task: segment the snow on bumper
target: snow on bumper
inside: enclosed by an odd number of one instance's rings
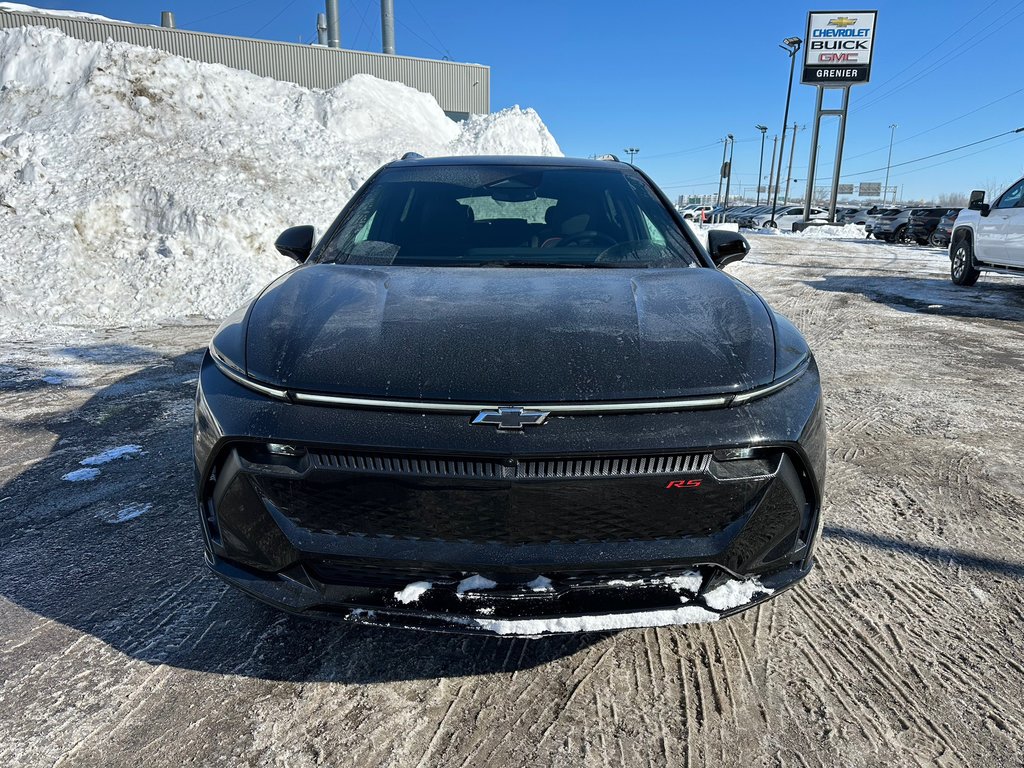
[[[515,590],[503,589],[488,579],[471,574],[465,579],[474,586],[459,592],[424,581],[413,582],[400,591],[390,593],[385,604],[370,594],[325,600],[324,593],[292,578],[267,579],[222,560],[207,561],[218,576],[255,598],[300,615],[381,626],[447,632],[522,637],[605,631],[713,622],[756,605],[799,583],[812,569],[813,561],[747,579],[726,577],[719,569],[690,570],[645,581],[612,580],[598,587],[568,590],[527,585]]]

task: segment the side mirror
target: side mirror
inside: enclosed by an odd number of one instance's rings
[[[275,247],[281,254],[293,259],[301,264],[305,262],[313,248],[315,235],[314,227],[309,225],[290,227],[280,234],[275,242]]]
[[[749,253],[750,247],[745,237],[737,232],[726,230],[713,230],[708,231],[708,250],[715,265],[720,269],[733,262],[741,260]]]
[[[975,190],[971,192],[968,209],[979,211],[982,216],[987,216],[990,211],[990,206],[984,202],[985,192],[984,190]]]

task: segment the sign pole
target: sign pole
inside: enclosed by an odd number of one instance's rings
[[[837,205],[837,200],[841,169],[850,94],[850,88],[848,84],[843,90],[843,101],[839,117],[840,121],[838,137],[832,182],[831,199],[829,209],[829,222],[834,224]]]
[[[810,217],[809,211],[812,202],[816,170],[817,150],[819,138],[819,129],[822,111],[824,86],[817,87],[815,112],[812,131],[808,176],[802,221],[808,222]]]
[[[835,218],[851,86],[868,82],[870,77],[877,11],[812,11],[807,14],[807,42],[801,83],[817,86],[816,105],[808,171],[807,190],[803,218],[805,224],[810,221],[810,206],[813,198],[820,122],[824,115],[834,115],[840,118],[828,217],[829,223],[835,223]],[[823,109],[824,89],[841,89],[843,93],[841,109]]]

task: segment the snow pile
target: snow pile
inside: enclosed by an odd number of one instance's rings
[[[471,624],[483,630],[497,634],[528,637],[554,633],[592,632],[713,622],[719,619],[719,615],[699,606],[689,605],[677,608],[631,613],[608,614],[585,616],[571,616],[548,619],[497,619],[477,618],[461,620],[460,623]]]
[[[362,182],[381,165],[413,150],[425,155],[503,153],[561,155],[556,143],[534,111],[513,108],[458,124],[447,118],[432,97],[401,84],[358,75],[329,91],[318,91],[123,43],[90,43],[44,28],[0,29],[0,335],[25,335],[41,323],[98,326],[135,326],[191,316],[223,317],[270,280],[294,264],[273,250],[273,240],[286,226],[309,223],[325,228]]]
[[[399,591],[395,593],[395,597],[400,603],[407,604],[415,602],[424,594],[432,588],[432,583],[425,581],[418,581],[409,584]]]
[[[119,21],[107,17],[95,14],[67,10],[45,9],[17,3],[9,3],[5,2],[0,4],[0,11],[18,12],[29,13],[37,15],[44,15],[57,16],[104,21]]]
[[[844,239],[864,239],[866,233],[863,225],[855,224],[848,224],[844,225],[829,225],[811,226],[801,232],[793,233],[800,237],[808,239],[821,239],[825,240]]]

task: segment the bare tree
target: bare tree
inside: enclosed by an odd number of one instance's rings
[[[960,192],[948,192],[937,195],[937,204],[941,207],[945,206],[950,208],[959,207],[965,207],[968,202],[968,195]]]

